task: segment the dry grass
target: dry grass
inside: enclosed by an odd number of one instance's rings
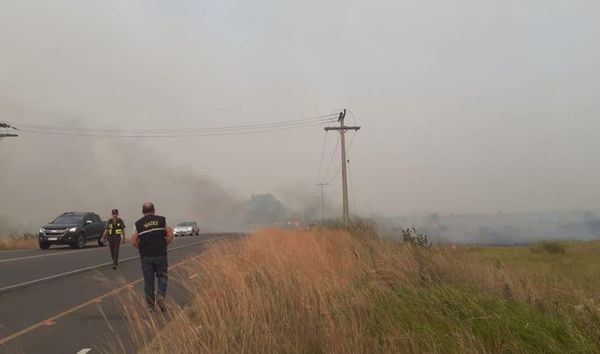
[[[38,243],[37,239],[28,237],[4,237],[0,236],[0,250],[8,250],[29,249],[38,248]]]
[[[455,250],[448,248],[419,249],[376,238],[363,232],[320,230],[302,232],[275,230],[263,230],[248,238],[227,244],[214,244],[210,253],[187,264],[182,275],[175,281],[185,285],[192,300],[187,309],[171,308],[171,312],[161,319],[148,315],[130,305],[141,301],[133,299],[123,301],[132,332],[138,344],[146,347],[145,351],[153,353],[224,353],[228,352],[293,353],[451,352],[470,353],[502,352],[519,353],[600,352],[600,310],[583,285],[570,282],[538,281],[536,269],[518,272],[479,252],[462,248]]]

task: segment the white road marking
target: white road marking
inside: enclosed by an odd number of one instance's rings
[[[71,251],[55,252],[46,254],[36,255],[17,257],[9,258],[0,260],[0,263],[4,263],[13,261],[17,261],[30,259],[46,257],[55,256],[66,254],[76,254],[88,251],[100,249],[99,247],[95,247],[93,248],[86,249],[75,251],[76,250]],[[44,252],[42,251],[40,250],[40,252]]]
[[[80,350],[75,354],[85,354],[91,351],[93,349],[89,348],[84,348]]]
[[[86,267],[41,278],[12,285],[0,288],[0,293],[40,283],[45,281],[63,277],[70,275],[92,270],[106,266],[113,265],[112,261],[103,263]],[[217,238],[213,238],[201,241],[170,248],[167,250],[172,251],[179,249],[204,243],[222,238],[221,236]],[[135,259],[139,259],[139,255],[134,256],[118,260],[121,263],[126,262]]]
[[[32,331],[45,325],[49,321],[53,321],[73,313],[98,301],[102,301],[104,299],[132,286],[143,281],[143,277],[132,281],[124,285],[88,301],[80,304],[67,310],[53,316],[46,320],[39,322],[21,330],[4,337],[0,339],[0,347],[7,343]],[[179,267],[191,260],[203,255],[210,254],[217,250],[213,250],[213,251],[189,257],[181,261],[170,267],[171,270]],[[216,237],[211,239],[203,241],[204,242],[226,238],[224,237]]]
[[[24,248],[22,249],[5,250],[1,250],[0,253],[1,254],[15,254],[28,252],[32,250],[33,249]]]

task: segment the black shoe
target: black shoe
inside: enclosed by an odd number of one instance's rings
[[[115,264],[114,263],[112,269],[115,270],[117,269],[117,265]]]

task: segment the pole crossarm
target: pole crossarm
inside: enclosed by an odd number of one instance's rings
[[[324,130],[327,131],[333,131],[331,130],[339,131],[352,130],[356,131],[360,130],[361,127],[359,126],[345,126],[341,127],[325,127]]]

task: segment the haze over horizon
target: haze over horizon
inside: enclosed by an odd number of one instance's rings
[[[444,213],[524,212],[538,210],[599,209],[600,139],[595,135],[600,128],[600,35],[600,2],[548,0],[488,2],[466,1],[306,1],[295,3],[272,1],[245,2],[149,1],[26,1],[4,0],[0,17],[0,121],[108,128],[149,128],[204,127],[284,121],[331,113],[348,107],[348,120],[362,126],[350,150],[351,211],[364,215],[398,215]],[[25,223],[32,217],[45,219],[65,210],[100,208],[99,213],[122,204],[132,217],[144,200],[155,200],[158,207],[185,218],[199,212],[221,223],[251,194],[271,192],[294,209],[313,204],[320,192],[313,183],[332,178],[340,161],[336,154],[328,176],[316,178],[324,136],[322,126],[253,135],[156,139],[120,139],[39,135],[23,132],[20,137],[0,141],[0,215]],[[331,214],[339,201],[339,178],[326,190]],[[324,157],[326,165],[334,151],[337,134],[329,133]]]

